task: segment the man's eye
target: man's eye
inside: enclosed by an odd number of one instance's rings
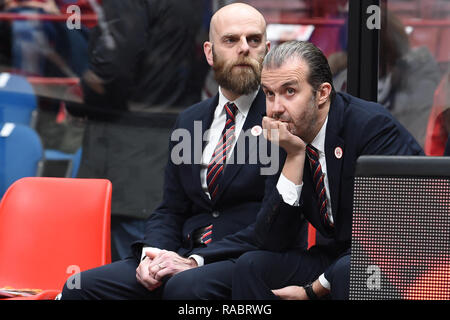
[[[286,89],[286,93],[289,95],[291,95],[295,94],[295,90],[291,88],[287,88],[289,89]]]
[[[257,44],[261,43],[261,39],[258,37],[255,37],[251,38],[247,41],[250,43]]]

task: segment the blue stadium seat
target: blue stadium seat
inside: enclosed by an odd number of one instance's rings
[[[43,153],[43,147],[39,136],[31,127],[21,124],[8,122],[4,123],[0,123],[0,198],[10,185],[15,181],[23,177],[39,176],[42,165]]]
[[[24,76],[7,73],[0,73],[0,122],[9,122],[18,123],[30,126],[33,126],[34,115],[37,110],[37,99],[34,90],[29,82]]]

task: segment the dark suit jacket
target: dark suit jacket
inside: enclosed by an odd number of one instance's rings
[[[200,161],[203,148],[202,138],[205,131],[212,123],[214,111],[218,102],[218,96],[192,106],[180,114],[173,130],[182,129],[173,133],[189,133],[193,136],[193,140],[188,139],[187,145],[191,147],[191,154],[186,155],[181,152],[179,143],[187,141],[170,141],[169,159],[165,172],[164,194],[162,203],[150,216],[146,225],[144,244],[150,246],[173,251],[185,256],[194,253],[202,255],[206,263],[227,258],[236,257],[243,252],[256,249],[252,241],[241,237],[250,234],[243,231],[254,222],[263,200],[266,176],[260,174],[261,164],[258,160],[256,164],[249,164],[249,156],[259,151],[259,144],[249,142],[256,137],[247,134],[248,139],[245,148],[246,164],[226,164],[219,192],[212,202],[201,188],[200,171]],[[244,138],[243,133],[257,125],[261,125],[263,116],[265,112],[265,97],[261,90],[253,102],[236,145]],[[212,242],[206,247],[194,247],[192,234],[197,228],[204,227],[213,224]],[[170,156],[172,152],[188,157],[190,163],[175,164]],[[258,139],[263,139],[263,135],[259,135]],[[141,245],[134,248],[140,249]],[[235,146],[233,153],[237,150]],[[266,140],[262,142],[267,144]]]
[[[422,149],[412,136],[395,120],[385,108],[378,104],[362,100],[339,92],[330,107],[325,140],[325,153],[330,192],[332,210],[335,224],[334,232],[329,235],[322,225],[317,207],[317,197],[312,186],[312,180],[309,162],[305,160],[302,191],[299,208],[287,205],[276,190],[265,200],[256,224],[256,236],[260,247],[271,250],[278,251],[292,247],[303,216],[321,233],[335,240],[336,250],[336,255],[350,248],[354,179],[355,166],[357,158],[361,155],[416,155],[423,154]],[[344,151],[341,158],[335,157],[335,150],[339,147]]]

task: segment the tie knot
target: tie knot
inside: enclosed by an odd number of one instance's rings
[[[318,161],[319,157],[319,153],[317,149],[310,144],[309,143],[306,147],[306,151],[307,155],[310,160]]]
[[[235,116],[237,112],[237,107],[234,103],[230,102],[229,101],[226,105],[225,103],[225,108],[227,119],[232,119],[233,121],[235,120]]]

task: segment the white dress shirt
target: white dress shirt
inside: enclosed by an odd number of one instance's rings
[[[311,145],[317,149],[319,154],[319,160],[324,177],[324,182],[326,191],[327,203],[327,209],[330,214],[330,221],[334,223],[331,206],[331,201],[328,176],[327,175],[327,170],[325,154],[325,145],[326,127],[328,120],[328,116],[324,123],[319,132],[311,143]],[[299,206],[299,202],[301,194],[303,183],[300,185],[296,185],[285,177],[283,174],[281,174],[277,183],[277,189],[281,196],[284,202],[292,206]],[[324,276],[323,274],[318,278],[322,286],[330,290],[330,284]]]
[[[215,148],[222,134],[225,124],[227,118],[224,106],[229,102],[233,102],[238,109],[235,118],[235,136],[238,137],[241,131],[251,106],[258,92],[257,91],[249,95],[241,96],[234,101],[229,101],[222,93],[219,86],[219,101],[215,111],[213,120],[209,130],[206,131],[205,136],[206,141],[208,141],[204,149],[201,160],[201,166],[200,175],[202,188],[209,198],[210,196],[208,191],[206,175],[207,177],[207,169],[212,157]],[[227,152],[227,157],[229,157],[233,150],[237,139],[235,139],[229,152]]]
[[[251,106],[258,93],[259,89],[248,95],[241,96],[234,101],[230,101],[224,96],[220,87],[219,88],[219,97],[218,104],[214,112],[213,120],[209,129],[205,133],[205,138],[207,142],[202,154],[201,163],[200,176],[202,188],[210,199],[210,196],[207,185],[207,180],[206,180],[208,164],[211,160],[214,150],[222,134],[223,128],[225,127],[226,117],[226,112],[224,106],[229,102],[233,102],[236,106],[238,110],[237,110],[235,118],[235,136],[238,137],[242,129]],[[200,266],[204,265],[204,258],[198,255],[192,255],[188,257],[195,259],[199,267]],[[145,252],[157,249],[158,248],[149,247],[145,247],[142,249],[141,260],[145,257]],[[230,150],[227,154],[228,157],[234,148],[237,139],[235,139]]]

